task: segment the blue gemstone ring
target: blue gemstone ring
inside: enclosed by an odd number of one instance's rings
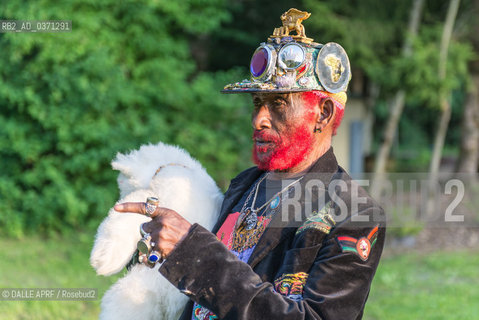
[[[160,253],[156,251],[152,251],[148,257],[148,262],[154,264],[160,261],[161,258],[161,254]]]

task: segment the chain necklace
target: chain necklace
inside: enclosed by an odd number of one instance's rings
[[[254,208],[256,201],[259,189],[259,187],[263,180],[265,180],[269,174],[269,172],[259,180],[249,194],[244,204],[237,222],[234,229],[237,229],[243,225],[245,225],[245,229],[249,231],[256,227],[258,220],[258,213],[262,210],[274,200],[303,178],[303,176],[296,180],[291,183],[280,191],[274,195],[260,207],[256,209]],[[253,193],[254,190],[254,197],[252,202],[250,206],[246,207]]]

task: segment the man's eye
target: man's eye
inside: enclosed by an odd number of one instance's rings
[[[276,108],[283,108],[285,106],[285,102],[282,100],[275,100],[272,104],[273,107]]]
[[[254,100],[253,103],[255,109],[259,109],[261,107],[262,103],[259,99],[258,100]]]

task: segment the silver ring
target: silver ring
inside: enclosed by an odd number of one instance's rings
[[[148,262],[154,264],[160,261],[161,259],[161,254],[157,251],[152,251],[150,255],[148,257]]]
[[[148,255],[151,249],[151,243],[150,245],[151,238],[150,234],[147,233],[142,239],[137,242],[137,248],[141,254],[143,254]]]
[[[154,197],[148,197],[145,204],[145,211],[147,216],[149,217],[153,216],[152,215],[156,210],[159,204],[159,202],[158,198]]]
[[[143,227],[146,223],[147,222],[143,223],[140,225],[140,233],[142,237],[145,237],[146,233],[147,234],[149,233],[145,231]]]

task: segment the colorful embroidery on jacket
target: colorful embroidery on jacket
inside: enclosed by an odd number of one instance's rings
[[[232,250],[239,253],[248,249],[254,248],[271,220],[272,219],[261,216],[258,219],[256,227],[251,230],[247,230],[246,228],[241,228],[233,233],[233,239],[231,249]]]
[[[274,281],[274,287],[275,291],[294,300],[302,300],[303,289],[305,284],[308,277],[308,273],[303,272],[292,274],[284,274],[280,277]]]
[[[225,221],[216,234],[218,240],[222,242],[225,246],[243,262],[247,262],[259,240],[271,220],[271,214],[266,217],[260,215],[258,218],[256,227],[251,230],[247,230],[243,227],[235,231],[235,226],[237,221],[240,216],[240,212],[236,212],[228,215]],[[200,319],[218,319],[215,314],[195,302],[192,317],[193,320]]]
[[[332,201],[330,201],[318,212],[313,212],[309,218],[297,229],[296,234],[299,234],[309,229],[317,229],[327,234],[329,234],[332,228],[336,223],[333,218],[331,214],[332,206]]]
[[[192,320],[207,320],[218,319],[218,318],[214,313],[210,311],[206,308],[202,307],[201,305],[195,304],[193,309],[193,313]]]
[[[371,251],[377,240],[378,226],[376,226],[368,235],[367,237],[362,237],[358,239],[353,237],[345,236],[336,237],[339,243],[343,252],[352,252],[358,255],[363,261],[367,260]]]
[[[256,227],[250,230],[243,228],[237,230],[233,229],[241,213],[238,212],[228,215],[226,220],[216,234],[218,239],[224,244],[226,245],[229,250],[239,253],[246,251],[255,247],[266,228],[271,220],[271,217],[259,216]]]

